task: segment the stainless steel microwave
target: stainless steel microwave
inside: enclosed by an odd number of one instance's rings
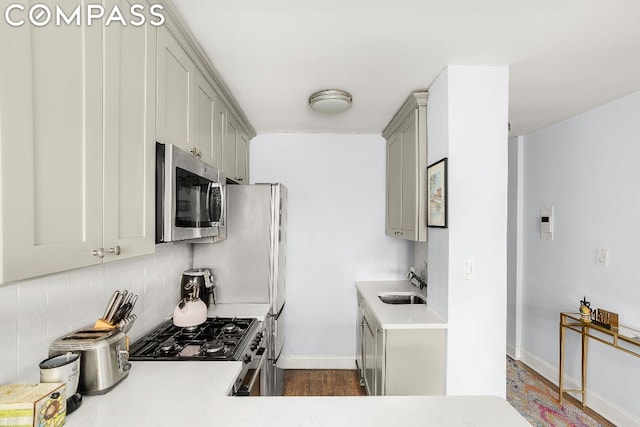
[[[156,243],[188,240],[206,237],[223,238],[226,234],[225,183],[225,177],[219,170],[187,152],[171,144],[156,143]]]

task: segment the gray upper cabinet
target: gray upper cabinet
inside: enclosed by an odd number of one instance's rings
[[[414,241],[427,241],[426,206],[427,128],[426,124],[427,92],[412,93],[383,132],[385,138],[387,142],[386,187],[386,234],[392,236]]]
[[[0,69],[0,139],[1,243],[0,282],[4,283],[146,253],[154,252],[152,188],[153,180],[155,67],[151,66],[155,61],[155,28],[135,29],[115,26],[47,26],[39,28],[26,25],[16,28],[1,27],[3,65]]]
[[[173,143],[223,170],[225,166],[223,149],[227,135],[228,118],[232,118],[234,132],[233,145],[234,161],[228,164],[233,179],[248,183],[248,134],[256,134],[169,1],[166,5],[166,22],[163,26],[103,25],[0,26],[0,238],[0,284],[149,253],[155,251],[155,142]],[[103,0],[109,11],[117,3],[123,11],[129,9],[129,0]]]
[[[141,27],[111,25],[104,28],[105,69],[104,82],[104,212],[104,229],[103,244],[106,260],[126,258],[153,253],[155,249],[155,174],[156,54],[156,28],[149,25]],[[117,0],[122,10],[129,6],[127,0]]]
[[[2,221],[2,242],[1,283],[102,262],[91,254],[93,249],[101,247],[102,239],[102,66],[101,27],[57,27],[52,25],[39,28],[29,25],[15,28],[0,24],[2,66],[0,70],[0,125]]]
[[[226,137],[223,146],[223,169],[227,178],[232,180],[240,184],[249,184],[249,138],[242,128],[238,120],[232,114],[227,114]]]
[[[196,66],[185,50],[166,27],[159,27],[157,31],[157,110],[156,137],[159,142],[173,144],[187,151],[196,147],[193,140],[196,102]]]
[[[248,159],[249,155],[249,133],[244,129],[252,129],[237,111],[228,105],[233,105],[223,93],[220,81],[211,73],[207,72],[206,63],[194,45],[190,43],[179,27],[172,20],[170,25],[158,28],[157,79],[157,118],[156,137],[159,142],[174,144],[222,170],[227,178],[241,184],[249,183]]]
[[[206,162],[221,170],[222,167],[222,135],[224,128],[224,122],[219,115],[221,101],[211,85],[200,71],[197,71],[195,89],[196,93],[195,98],[196,107],[194,140],[195,154],[200,157]]]
[[[250,144],[248,135],[242,130],[238,136],[236,148],[236,172],[238,176],[238,182],[245,184],[249,184],[249,144]]]
[[[225,138],[223,144],[223,169],[228,179],[237,180],[237,167],[236,162],[237,156],[236,151],[239,128],[237,121],[231,114],[227,114]]]

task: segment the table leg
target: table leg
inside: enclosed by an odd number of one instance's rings
[[[561,313],[560,317],[559,340],[559,370],[558,393],[558,399],[560,404],[562,404],[563,394],[563,381],[564,359],[564,355],[565,333],[565,329],[563,326],[563,317]]]
[[[582,406],[584,407],[586,404],[586,394],[587,386],[586,388],[587,378],[587,367],[588,359],[587,361],[588,349],[588,344],[587,327],[583,327],[582,330]]]

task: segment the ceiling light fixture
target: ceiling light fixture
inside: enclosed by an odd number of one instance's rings
[[[333,114],[346,111],[352,106],[352,96],[348,92],[341,90],[334,89],[330,90],[324,90],[316,92],[310,96],[308,102],[311,109],[317,112],[327,114]]]

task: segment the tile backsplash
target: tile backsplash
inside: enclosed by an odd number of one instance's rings
[[[179,299],[179,285],[182,272],[192,266],[193,258],[191,244],[164,244],[157,245],[155,254],[56,274],[11,284],[0,288],[0,383],[39,383],[38,363],[47,357],[49,346],[53,340],[74,330],[93,325],[96,319],[102,316],[106,305],[114,290],[133,292],[140,296],[133,312],[138,318],[129,334],[133,342],[146,331],[171,316],[173,310]]]

